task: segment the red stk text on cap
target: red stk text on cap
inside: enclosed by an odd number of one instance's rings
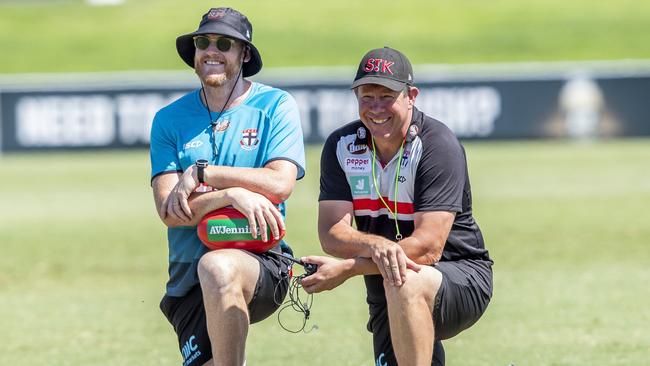
[[[393,75],[393,71],[389,68],[395,63],[384,59],[369,58],[364,68],[364,72],[369,72],[373,71],[375,72],[390,73],[390,75]]]

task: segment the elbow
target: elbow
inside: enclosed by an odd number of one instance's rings
[[[164,211],[159,207],[157,209],[158,216],[160,220],[165,226],[169,228],[174,227],[174,223],[168,215],[165,215]]]
[[[178,227],[183,226],[178,220],[174,220],[168,217],[164,219],[162,217],[161,220],[165,226],[166,226],[169,228],[174,228]]]
[[[159,207],[157,211],[159,218],[164,225],[169,228],[172,228],[180,226],[178,220],[173,219],[170,215],[166,214],[166,213],[163,208]]]
[[[282,187],[278,187],[277,189],[272,192],[271,192],[266,196],[273,204],[277,205],[281,203],[286,201],[290,196],[292,192],[293,186],[291,185],[282,185]]]
[[[422,248],[423,250],[409,251],[407,250],[405,254],[415,262],[421,265],[432,265],[440,261],[442,254],[442,250],[435,248],[425,248],[427,249]]]
[[[358,253],[346,249],[340,245],[338,241],[328,234],[323,235],[319,235],[321,246],[323,252],[331,256],[338,258],[352,258],[358,256]]]
[[[420,261],[415,261],[419,263],[419,264],[432,265],[440,261],[440,260],[442,256],[443,247],[441,246],[442,247],[435,246],[437,247],[432,248],[424,253],[423,254],[420,258]],[[443,245],[444,247],[444,242]]]
[[[412,235],[401,243],[403,243],[402,247],[406,255],[412,260],[418,264],[423,265],[431,265],[440,261],[446,241],[442,238],[435,238]]]
[[[325,241],[321,241],[321,247],[324,253],[336,257],[338,257],[338,253],[337,252],[332,245]]]
[[[277,193],[270,194],[266,196],[268,200],[275,205],[278,205],[285,201],[289,198],[290,194],[281,192],[275,192]]]
[[[198,224],[197,220],[193,218],[192,220],[188,221],[183,221],[176,217],[172,217],[171,215],[167,215],[164,219],[161,215],[160,218],[162,222],[166,227],[171,228],[194,226],[198,225]]]
[[[415,259],[415,262],[421,265],[432,265],[440,261],[441,256],[435,253],[427,253]]]
[[[292,193],[295,186],[296,180],[295,175],[290,175],[284,174],[279,177],[274,191],[272,194],[272,199],[269,199],[276,205],[285,201],[290,197]]]
[[[340,258],[353,258],[355,255],[352,254],[342,250],[334,245],[326,244],[328,243],[321,242],[321,247],[324,253],[333,257]]]
[[[330,233],[326,232],[319,231],[319,239],[323,252],[329,255],[336,257],[338,257],[339,252],[335,249],[336,247],[331,239]]]

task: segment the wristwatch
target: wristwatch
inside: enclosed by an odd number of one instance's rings
[[[208,161],[205,159],[199,159],[197,160],[196,160],[195,164],[197,168],[197,175],[199,183],[201,184],[205,183],[204,180],[204,170],[208,165]]]

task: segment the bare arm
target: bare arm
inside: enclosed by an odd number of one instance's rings
[[[416,212],[414,219],[414,230],[412,234],[398,243],[403,247],[408,257],[412,259],[417,263],[425,265],[430,265],[439,261],[442,255],[443,249],[452,226],[455,219],[455,213],[444,211],[429,211],[425,212]]]
[[[307,277],[301,279],[301,283],[306,292],[311,293],[315,293],[327,290],[331,290],[337,287],[353,276],[364,275],[381,274],[377,265],[370,258],[359,257],[339,260],[331,257],[317,256],[309,256],[301,258],[302,262],[317,264],[318,268],[317,272]],[[404,281],[392,284],[399,287]],[[417,272],[420,268],[411,268]]]
[[[340,258],[371,257],[371,249],[372,245],[389,244],[395,243],[378,235],[363,233],[352,227],[353,209],[352,203],[348,201],[320,201],[319,208],[318,229],[320,241],[324,251],[329,254]],[[455,213],[442,211],[415,212],[413,233],[399,242],[407,256],[420,264],[428,265],[439,261],[447,238],[455,217]]]
[[[179,181],[181,174],[177,173],[168,173],[157,176],[152,183],[155,204],[158,214],[165,225],[169,227],[188,226],[196,226],[205,214],[216,209],[232,205],[246,216],[251,226],[253,237],[257,236],[257,227],[259,226],[262,239],[267,242],[266,231],[267,224],[271,229],[271,233],[277,239],[279,235],[279,228],[284,228],[284,223],[281,214],[273,204],[262,195],[238,187],[201,193],[194,192],[190,194],[187,203],[193,214],[191,217],[179,218],[183,213],[179,206],[170,208],[170,194]],[[178,215],[171,215],[170,210],[178,211]]]
[[[422,212],[415,215],[416,227],[412,235],[393,246],[402,248],[407,257],[420,264],[430,264],[436,262],[440,259],[449,229],[445,231],[445,226],[450,228],[454,218],[454,214],[449,212]],[[318,264],[318,271],[312,275],[304,278],[300,281],[307,293],[314,293],[334,289],[351,277],[361,275],[381,274],[385,277],[391,271],[381,271],[382,267],[377,265],[373,259],[359,256],[339,260],[329,257],[315,256],[301,258],[304,262]],[[336,253],[338,249],[349,254],[357,248],[362,248],[365,239],[371,246],[376,236],[369,234],[367,238],[363,238],[364,234],[358,232],[352,228],[359,236],[354,240],[340,240],[341,248],[337,248],[337,237],[345,231],[345,222],[338,222],[339,228],[335,229],[333,234],[326,234],[331,241],[327,244],[332,247],[329,254]],[[394,275],[395,282],[391,282],[395,286],[400,286],[406,279],[400,279],[398,275]],[[419,267],[412,268],[407,264],[406,268],[418,271]],[[346,244],[352,244],[345,248]]]
[[[167,210],[168,198],[172,190],[179,181],[181,173],[167,173],[156,176],[152,182],[155,205],[159,216],[165,225],[169,227],[188,226],[195,226],[205,214],[213,210],[230,205],[231,203],[226,197],[226,190],[201,193],[192,193],[188,200],[189,205],[194,214],[192,218],[184,221],[179,219],[174,215],[168,214]]]
[[[354,272],[360,272],[357,274],[372,274],[381,273],[384,278],[396,286],[400,286],[406,278],[406,268],[419,271],[419,265],[408,258],[401,246],[381,236],[359,232],[351,226],[353,213],[352,203],[348,201],[320,201],[319,206],[319,217],[318,221],[319,237],[323,249],[326,253],[346,259],[361,258],[371,259],[374,265],[362,260],[355,264]],[[356,267],[362,264],[362,267]]]
[[[274,160],[262,168],[249,168],[222,166],[208,166],[205,171],[205,180],[207,184],[215,188],[220,189],[235,187],[240,187],[263,195],[269,199],[273,203],[278,204],[288,199],[295,185],[297,173],[297,167],[292,163],[286,160]]]
[[[415,228],[412,235],[396,243],[380,236],[360,232],[352,227],[353,207],[351,202],[345,201],[321,201],[319,205],[319,217],[318,222],[319,236],[323,250],[327,253],[337,257],[354,260],[344,262],[348,264],[345,273],[352,275],[381,273],[386,279],[399,286],[405,279],[407,268],[416,270],[420,268],[417,264],[431,265],[440,259],[445,243],[455,217],[454,213],[441,211],[419,212],[415,214],[414,224]],[[370,263],[362,258],[372,259]]]
[[[369,247],[375,243],[393,243],[388,240],[380,236],[360,232],[352,227],[353,213],[353,206],[351,202],[347,201],[320,201],[319,205],[318,228],[319,237],[323,250],[330,255],[341,258],[370,257]]]
[[[264,168],[239,168],[219,166],[209,166],[204,173],[204,179],[212,188],[222,189],[239,187],[262,195],[272,202],[276,204],[287,198],[293,189],[298,168],[292,163],[285,160],[276,160],[269,163]],[[181,221],[188,222],[194,219],[194,214],[190,207],[188,200],[199,184],[196,165],[191,165],[183,174],[178,177],[178,181],[168,194],[166,209],[166,214],[174,216]],[[233,184],[242,184],[240,186]]]

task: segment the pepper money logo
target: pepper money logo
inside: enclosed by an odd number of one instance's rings
[[[360,173],[369,172],[371,169],[371,163],[369,158],[358,158],[345,158],[345,171],[352,173]]]

